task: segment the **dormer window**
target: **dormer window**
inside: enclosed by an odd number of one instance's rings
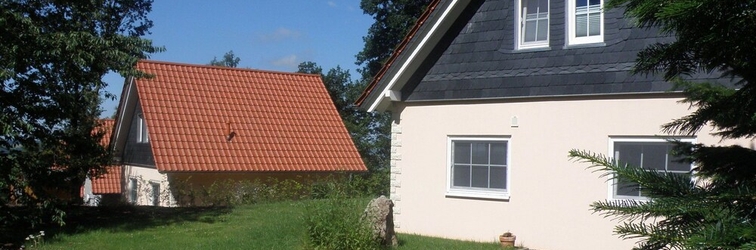
[[[143,114],[139,113],[137,116],[138,127],[137,140],[138,143],[148,143],[149,141],[149,136],[146,121],[144,118]]]
[[[543,47],[548,47],[549,33],[549,0],[516,0],[517,4],[517,27],[517,41],[518,49],[523,49]]]
[[[568,0],[568,10],[567,14],[568,32],[568,44],[571,45],[577,44],[598,43],[603,42],[603,0]]]

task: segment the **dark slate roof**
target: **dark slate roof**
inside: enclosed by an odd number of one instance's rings
[[[662,37],[657,30],[633,28],[620,9],[612,9],[605,13],[604,43],[581,47],[565,47],[565,10],[564,1],[551,1],[550,12],[550,47],[545,49],[515,51],[513,0],[488,0],[481,5],[470,19],[448,31],[436,49],[438,53],[431,55],[409,83],[402,90],[402,99],[408,101],[549,96],[660,92],[670,91],[672,85],[664,81],[661,76],[634,75],[630,72],[637,54],[641,49],[658,42],[669,41],[672,37]],[[718,79],[716,75],[701,75],[692,78],[703,80]]]

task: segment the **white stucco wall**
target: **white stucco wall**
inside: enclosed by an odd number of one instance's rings
[[[594,201],[608,199],[610,190],[605,179],[587,169],[587,164],[573,162],[567,157],[569,149],[582,149],[604,154],[609,152],[610,138],[618,136],[647,136],[662,135],[660,125],[690,113],[686,104],[677,103],[679,96],[666,95],[653,98],[633,98],[593,100],[554,99],[478,104],[431,104],[415,103],[403,107],[401,103],[395,107],[394,116],[400,119],[394,123],[392,139],[392,198],[395,203],[395,221],[399,232],[481,241],[495,241],[498,234],[509,230],[517,236],[517,243],[535,249],[581,250],[592,249],[630,249],[636,240],[621,241],[612,231],[617,222],[590,211],[589,204]],[[448,136],[509,136],[510,178],[510,200],[489,200],[446,197]],[[717,144],[720,140],[709,135],[710,129],[705,127],[695,140],[707,144]],[[518,127],[511,126],[512,116],[517,116]],[[740,145],[752,147],[751,141],[738,141]]]
[[[123,190],[127,201],[137,205],[145,205],[149,206],[153,205],[153,193],[152,184],[160,184],[160,195],[159,200],[160,206],[176,206],[172,195],[170,191],[169,183],[166,174],[160,173],[154,168],[143,167],[139,166],[125,165],[123,175],[125,186]],[[137,197],[136,201],[130,200],[132,189],[131,184],[131,179],[135,179],[137,182]]]

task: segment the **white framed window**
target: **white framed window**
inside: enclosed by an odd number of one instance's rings
[[[133,204],[137,204],[137,200],[138,184],[138,180],[135,178],[129,178],[129,201]]]
[[[549,0],[515,0],[516,4],[516,24],[517,49],[523,49],[545,47],[549,47]]]
[[[138,127],[137,142],[140,143],[145,143],[149,142],[149,136],[146,121],[143,114],[142,115],[141,113],[137,115],[138,123]]]
[[[567,30],[568,45],[594,43],[600,43],[604,41],[603,36],[604,25],[603,0],[568,0],[567,3]]]
[[[618,164],[627,164],[631,166],[638,167],[651,171],[664,172],[668,174],[686,175],[690,177],[691,169],[694,167],[689,163],[678,162],[679,158],[672,155],[671,152],[675,145],[661,138],[612,138],[610,141],[610,154]],[[627,199],[646,200],[644,193],[643,187],[637,183],[619,178],[615,178],[610,183],[610,199]],[[676,138],[681,141],[695,143],[694,139],[690,138]]]
[[[510,167],[509,160],[509,138],[497,137],[449,137],[447,145],[447,196],[493,199],[509,199],[509,171]]]

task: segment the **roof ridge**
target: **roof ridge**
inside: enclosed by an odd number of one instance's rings
[[[245,68],[239,68],[219,66],[185,63],[173,62],[156,60],[144,59],[140,59],[137,63],[143,63],[158,64],[179,66],[190,67],[196,67],[216,69],[226,70],[243,71],[265,73],[276,74],[289,75],[293,75],[314,76],[321,77],[317,74],[304,73],[296,72],[290,72],[270,70],[261,69]]]

